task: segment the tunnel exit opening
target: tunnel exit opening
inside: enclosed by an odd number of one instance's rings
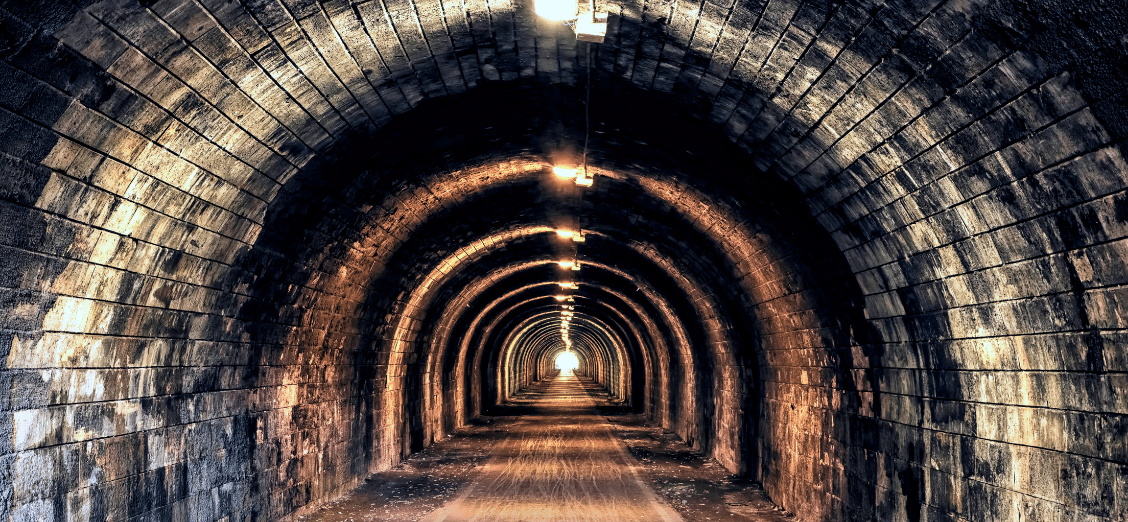
[[[554,367],[564,375],[572,374],[575,370],[579,368],[579,360],[575,353],[571,351],[564,351],[557,355],[554,361]]]

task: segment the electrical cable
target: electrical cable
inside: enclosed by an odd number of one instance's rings
[[[586,77],[585,112],[585,131],[583,155],[583,172],[585,177],[588,177],[587,164],[588,145],[590,134],[590,114],[591,92],[591,77],[592,73],[591,60],[591,43],[586,43],[586,66],[587,70]],[[592,3],[592,9],[594,9],[594,0]]]

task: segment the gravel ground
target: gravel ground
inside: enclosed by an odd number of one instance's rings
[[[479,468],[489,457],[491,449],[506,439],[508,430],[521,416],[485,417],[478,423],[410,457],[396,467],[373,476],[346,497],[297,520],[305,522],[416,522],[456,498],[479,474]],[[636,471],[642,480],[654,490],[657,496],[688,522],[709,521],[786,522],[794,517],[772,504],[759,486],[732,476],[716,462],[693,452],[675,436],[645,421],[640,415],[623,412],[621,408],[605,404],[600,410],[638,464]]]
[[[491,440],[495,442],[504,437],[504,429],[495,428],[497,419],[487,425],[470,427],[413,455],[390,470],[373,475],[365,483],[341,500],[326,505],[314,513],[298,519],[303,522],[417,522],[455,497],[460,490],[476,477],[475,469],[488,457]]]
[[[784,522],[793,520],[793,515],[772,504],[759,485],[733,476],[715,461],[694,452],[676,436],[645,421],[640,414],[617,414],[612,407],[603,410],[630,452],[640,464],[638,471],[657,493],[687,521],[721,521]]]

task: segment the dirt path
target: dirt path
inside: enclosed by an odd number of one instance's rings
[[[640,480],[634,468],[636,463],[604,417],[600,416],[591,395],[598,393],[595,387],[570,375],[561,375],[550,381],[539,383],[513,401],[531,410],[509,428],[507,438],[492,449],[491,456],[472,485],[455,500],[425,519],[430,522],[508,521],[650,521],[679,522],[683,519],[658,499],[651,488]]]
[[[781,521],[786,519],[755,486],[732,479],[714,462],[692,453],[679,440],[633,414],[620,414],[604,400],[607,394],[591,383],[567,374],[532,386],[494,416],[420,452],[392,470],[378,474],[350,496],[303,519],[312,522],[449,522],[620,521],[679,522],[683,520]]]

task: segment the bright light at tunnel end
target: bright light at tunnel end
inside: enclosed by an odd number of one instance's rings
[[[561,373],[570,373],[579,368],[579,364],[578,357],[572,351],[563,351],[555,359],[555,368],[561,371]]]

